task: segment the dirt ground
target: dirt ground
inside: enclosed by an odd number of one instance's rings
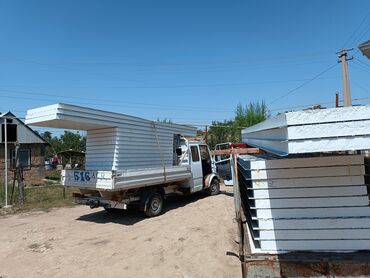
[[[234,211],[231,187],[223,187],[220,195],[207,197],[203,194],[198,194],[188,197],[175,196],[166,200],[166,212],[159,217],[148,219],[143,217],[141,213],[135,210],[129,210],[117,215],[109,215],[102,209],[91,210],[84,206],[55,209],[49,212],[36,211],[0,217],[0,278],[23,277],[189,277],[241,277],[240,263],[232,253],[237,253],[237,236],[236,225],[233,221]]]

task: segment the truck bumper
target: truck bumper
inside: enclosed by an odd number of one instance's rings
[[[109,200],[99,197],[75,197],[75,203],[77,204],[90,206],[91,209],[100,207],[116,209],[127,209],[127,205],[134,200],[125,200],[120,202],[116,201]]]

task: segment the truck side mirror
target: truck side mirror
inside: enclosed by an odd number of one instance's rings
[[[179,156],[183,155],[182,154],[182,149],[180,148],[176,148],[176,154]]]

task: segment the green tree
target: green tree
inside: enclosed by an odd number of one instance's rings
[[[52,136],[52,132],[46,131],[41,135],[49,144],[50,145],[46,147],[45,153],[46,157],[51,157],[61,151],[68,150],[81,151],[85,151],[86,149],[86,137],[82,136],[78,133],[74,133],[69,131],[64,131],[64,135],[63,133],[59,138],[56,136]]]
[[[240,131],[240,128],[239,130],[235,127],[234,120],[224,120],[224,122],[214,121],[212,122],[212,126],[210,126],[208,136],[208,143],[211,149],[214,149],[215,145],[219,143],[226,142],[234,142],[238,140],[238,131]]]
[[[241,142],[241,130],[244,128],[249,127],[267,119],[269,115],[267,107],[264,101],[261,102],[252,102],[245,106],[240,103],[236,106],[234,119],[230,120],[224,120],[224,122],[220,122],[216,121],[212,122],[212,125],[209,130],[209,144],[212,149],[216,144],[226,142]]]
[[[240,102],[237,106],[235,111],[235,115],[234,124],[241,127],[249,127],[265,120],[269,117],[269,115],[267,107],[264,101],[260,102],[252,102],[245,106],[244,108]]]

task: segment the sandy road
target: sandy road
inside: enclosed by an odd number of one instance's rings
[[[187,197],[172,197],[167,200],[165,213],[159,217],[148,219],[135,210],[112,216],[100,209],[91,210],[84,206],[56,209],[49,212],[32,212],[8,216],[0,218],[0,278],[19,277],[241,277],[238,258],[226,254],[237,251],[236,236],[236,226],[232,219],[234,215],[233,198],[228,187],[224,187],[221,195],[208,197],[202,194]]]

